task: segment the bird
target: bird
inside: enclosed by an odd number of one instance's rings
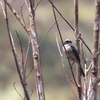
[[[66,39],[63,43],[63,50],[65,54],[66,58],[67,58],[71,61],[75,62],[79,65],[80,69],[81,75],[83,75],[84,78],[85,76],[83,69],[82,70],[80,59],[79,54],[76,49],[72,44],[72,41],[70,39]]]

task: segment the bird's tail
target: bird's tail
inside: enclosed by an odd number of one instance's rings
[[[83,75],[85,78],[85,74],[81,66],[80,65],[80,69],[81,75]]]

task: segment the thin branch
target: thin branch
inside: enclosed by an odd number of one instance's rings
[[[26,78],[27,79],[33,70],[34,68],[33,66],[32,68],[27,75]]]
[[[80,33],[79,38],[83,43],[86,47],[90,53],[91,55],[92,53],[90,49],[83,39],[82,38]]]
[[[29,8],[28,0],[24,0],[26,5],[27,9]]]
[[[39,5],[42,1],[43,0],[40,0],[36,6],[35,9],[36,10]]]
[[[42,43],[47,34],[51,31],[51,29],[55,26],[56,22],[50,27],[50,29],[46,32],[48,33],[45,33],[42,39],[39,44],[39,48]]]
[[[92,61],[86,71],[86,73],[87,75],[92,68],[92,66],[93,62]]]
[[[64,18],[64,20],[70,27],[74,32],[74,29],[71,25],[64,17],[59,11],[53,3],[53,1],[52,0],[48,0],[56,11],[57,11],[62,18],[63,20]]]
[[[6,15],[4,5],[2,1],[0,1],[0,3],[3,13],[5,19],[6,17]]]
[[[18,91],[15,84],[17,83],[15,82],[14,81],[13,86],[14,88],[17,93],[22,99],[23,100],[24,100],[24,99]]]
[[[24,23],[25,25],[25,22],[22,10],[23,6],[25,3],[24,1],[24,3],[21,7],[21,16]]]
[[[33,89],[30,96],[30,99],[33,94]]]
[[[21,51],[22,57],[22,66],[24,66],[24,58],[23,53],[23,49],[20,37],[17,31],[15,30],[16,33],[19,41]],[[23,71],[24,71],[24,70],[23,69]]]
[[[54,17],[57,29],[61,40],[61,42],[64,47],[65,51],[66,51],[65,47],[63,43],[63,40],[60,30],[57,20],[55,11],[53,5],[53,0],[52,2],[52,6]]]
[[[28,34],[29,34],[29,32],[26,26],[23,21],[19,16],[17,12],[15,10],[7,0],[4,0],[7,5],[12,12],[15,16],[21,25]]]
[[[28,47],[27,45],[27,51],[25,56],[24,65],[24,72],[26,78],[26,68],[28,56],[30,47],[30,42],[31,44],[30,39],[29,37]]]
[[[76,81],[74,73],[72,69],[72,66],[69,59],[68,58],[68,62],[71,70],[72,76],[76,85],[77,89],[79,88],[79,87]]]
[[[20,10],[18,14],[20,14],[21,13],[25,3],[25,1],[24,1],[20,8]]]
[[[25,23],[24,17],[22,11],[22,10],[25,4],[25,1],[24,1],[20,8],[20,10],[18,14],[20,15],[21,14],[22,19],[25,25]],[[15,22],[17,20],[16,18]]]

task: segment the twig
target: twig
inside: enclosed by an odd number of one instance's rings
[[[64,20],[70,27],[74,32],[74,29],[71,25],[64,17],[59,11],[53,3],[53,1],[52,0],[48,0],[56,11],[57,11],[62,18],[63,20],[64,18]]]
[[[79,37],[80,39],[86,47],[90,53],[91,55],[92,53],[90,49],[83,39],[82,38],[80,33]]]
[[[22,10],[24,6],[25,2],[25,0],[21,6],[21,8],[18,14],[21,14],[22,19],[25,25],[25,22],[22,11]],[[17,18],[15,21],[16,23]]]
[[[65,52],[66,50],[64,44],[63,45],[63,40],[60,30],[57,20],[55,12],[53,5],[53,0],[52,2],[52,6],[54,17],[57,29],[61,40],[62,45],[64,46]]]
[[[32,67],[32,68],[27,75],[26,78],[26,80],[32,71],[33,71],[34,67]]]
[[[3,13],[5,19],[6,17],[6,15],[4,6],[2,1],[0,1],[0,3]]]
[[[28,56],[30,47],[30,42],[31,44],[30,39],[29,37],[28,47],[27,45],[27,51],[25,56],[24,65],[24,72],[26,78],[26,68]]]
[[[27,0],[24,0],[27,8],[28,10],[29,6],[29,5]]]
[[[76,85],[77,89],[78,89],[79,86],[78,85],[75,78],[72,68],[71,64],[69,59],[68,58],[68,62],[71,70],[72,76]]]
[[[15,10],[10,4],[7,0],[4,0],[7,5],[12,12],[15,16],[21,25],[28,34],[29,34],[29,32],[26,26],[23,21],[19,16],[18,14]]]
[[[17,83],[15,81],[13,84],[14,88],[17,93],[22,99],[23,100],[25,99],[21,96],[21,95],[16,88],[15,84]]]
[[[24,58],[23,53],[23,49],[22,45],[21,40],[17,31],[15,30],[16,33],[19,41],[21,51],[22,57],[22,66],[24,66]],[[24,70],[23,69],[23,71],[24,71]]]
[[[24,23],[25,25],[25,22],[22,10],[25,3],[25,1],[21,7],[21,11],[19,12],[21,12],[21,16]]]
[[[30,99],[33,93],[33,89],[30,96]]]
[[[93,62],[91,62],[87,70],[86,69],[86,74],[88,74],[92,67]]]
[[[56,22],[50,27],[50,28],[44,35],[42,39],[39,44],[39,48],[42,43],[47,34],[51,31],[51,29],[55,26]]]
[[[36,10],[39,5],[42,1],[43,0],[40,0],[36,6],[35,9]]]

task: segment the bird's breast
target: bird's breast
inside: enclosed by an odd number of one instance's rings
[[[66,45],[65,46],[66,51],[64,50],[66,57],[67,58],[68,58],[70,59],[68,60],[75,61],[75,55],[74,55],[72,50],[71,47],[72,46]],[[63,49],[64,49],[64,48],[63,47]]]

